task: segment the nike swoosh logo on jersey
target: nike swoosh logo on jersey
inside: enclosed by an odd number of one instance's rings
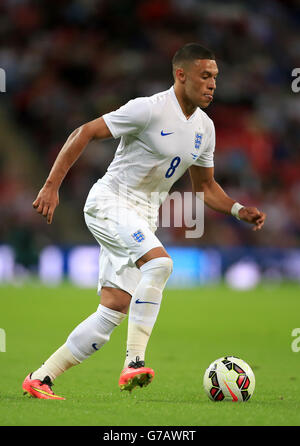
[[[158,303],[147,301],[141,301],[138,299],[134,302],[138,304],[146,303],[156,305],[158,305]]]
[[[175,132],[170,132],[164,133],[162,129],[161,131],[161,136],[166,136],[174,133]]]
[[[96,351],[99,350],[96,346],[97,346],[97,343],[93,343],[92,346]]]

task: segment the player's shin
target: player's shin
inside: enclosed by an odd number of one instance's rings
[[[31,379],[38,379],[42,380],[48,375],[52,381],[68,369],[80,363],[87,358],[93,353],[98,350],[106,343],[107,343],[114,328],[120,324],[126,316],[125,314],[115,311],[101,305],[99,305],[97,311],[90,316],[75,328],[68,337],[66,343],[53,353],[45,363],[31,375]]]
[[[127,345],[127,352],[124,367],[127,367],[131,361],[136,361],[136,356],[143,362],[145,355],[145,351],[151,334],[158,315],[162,298],[162,293],[166,283],[172,271],[172,260],[167,257],[162,257],[153,259],[144,264],[140,269],[142,273],[141,279],[132,297],[129,311]]]
[[[113,310],[102,305],[99,305],[97,311],[90,316],[75,328],[66,341],[67,346],[73,354],[80,362],[87,358],[96,351],[97,351],[107,343],[114,328],[119,325],[125,319],[126,314]]]
[[[76,365],[80,363],[73,355],[65,343],[60,348],[53,353],[42,365],[41,367],[32,373],[30,378],[34,380],[37,379],[43,381],[46,376],[49,376],[52,382],[58,375],[59,377],[63,372]]]

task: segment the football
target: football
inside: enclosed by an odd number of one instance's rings
[[[235,402],[239,401],[244,402],[248,401],[253,395],[255,387],[255,376],[250,366],[246,362],[239,358],[232,356],[226,356],[213,361],[206,370],[204,375],[203,382],[204,388],[209,398],[214,401],[231,401]]]

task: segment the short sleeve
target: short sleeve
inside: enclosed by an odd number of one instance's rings
[[[216,140],[215,133],[215,128],[212,120],[210,119],[209,119],[207,127],[207,135],[205,147],[204,151],[202,153],[197,159],[194,164],[194,165],[198,166],[207,167],[212,167],[214,166],[214,162],[215,140]]]
[[[151,111],[149,99],[147,97],[143,98],[138,98],[131,100],[127,103],[116,110],[112,112],[106,114],[102,116],[105,122],[114,138],[118,138],[125,135],[138,134],[146,127],[149,122],[151,114]]]

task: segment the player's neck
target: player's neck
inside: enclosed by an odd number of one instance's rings
[[[197,107],[193,104],[191,102],[185,95],[184,93],[176,83],[174,86],[174,90],[176,97],[184,115],[188,119],[192,116],[195,111]]]

